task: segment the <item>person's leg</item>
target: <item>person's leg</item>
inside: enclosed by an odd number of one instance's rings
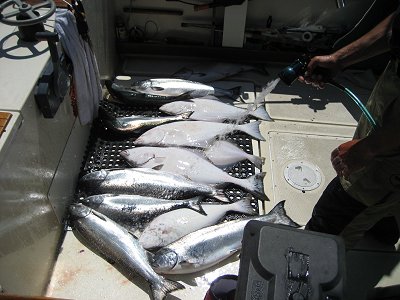
[[[346,248],[352,248],[360,241],[367,231],[375,227],[375,232],[376,236],[380,236],[386,243],[390,242],[391,246],[395,244],[395,240],[398,239],[398,228],[397,221],[391,217],[400,215],[400,201],[399,203],[400,196],[399,192],[392,192],[387,194],[380,202],[368,207],[358,215],[354,217],[352,221],[346,226],[340,234],[343,238],[345,242]],[[385,235],[388,234],[389,239],[385,240]]]
[[[308,230],[337,235],[351,222],[354,217],[364,210],[366,206],[353,198],[345,192],[338,177],[335,177],[329,184],[318,201],[313,210],[312,216],[304,228]]]
[[[386,244],[393,245],[395,245],[398,241],[400,237],[399,227],[395,217],[386,217],[378,221],[370,230],[366,231],[378,240]]]

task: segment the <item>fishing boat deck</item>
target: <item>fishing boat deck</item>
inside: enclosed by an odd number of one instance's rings
[[[297,83],[289,87],[280,82],[272,92],[265,97],[265,105],[274,122],[262,122],[261,131],[266,140],[262,142],[253,141],[253,153],[266,158],[262,171],[266,172],[264,184],[269,201],[259,202],[260,213],[269,212],[280,200],[286,200],[285,207],[289,216],[301,225],[306,223],[317,200],[328,183],[335,175],[329,160],[332,149],[351,138],[360,115],[357,108],[347,96],[332,87],[321,90]],[[148,284],[138,277],[130,278],[125,277],[110,264],[92,252],[76,239],[71,231],[66,232],[47,292],[47,296],[79,300],[120,299],[150,299]],[[235,256],[207,271],[181,276],[169,276],[169,278],[182,282],[187,289],[171,293],[166,299],[202,299],[214,279],[225,274],[238,274],[239,258]],[[387,252],[387,248],[368,237],[357,247],[366,251],[364,256],[352,253],[352,263],[362,265],[364,277],[369,271],[366,262],[372,258],[376,261],[380,260],[393,262],[390,266],[383,264],[386,268],[373,285],[382,286],[396,285],[400,280],[399,252]],[[370,72],[348,71],[351,76],[344,74],[340,80],[364,101],[368,97],[375,79]],[[233,79],[218,82],[218,86],[228,88],[241,85],[245,94],[245,101],[253,104],[260,92],[251,81],[239,81],[244,78]],[[148,76],[161,76],[171,72],[167,63],[163,68],[141,71],[135,79]],[[290,176],[290,170],[302,167],[309,182],[303,184]],[[266,82],[276,79],[278,73],[283,66],[273,65],[268,67],[269,75]],[[142,66],[131,61],[124,64],[126,74],[135,74],[135,67],[141,70]],[[373,274],[379,273],[376,264],[371,264]],[[365,284],[359,276],[360,284],[365,294]],[[354,286],[354,292],[362,293]],[[240,107],[245,104],[236,102]]]

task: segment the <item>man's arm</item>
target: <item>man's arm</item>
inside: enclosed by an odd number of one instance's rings
[[[393,12],[370,31],[358,39],[346,46],[329,55],[316,56],[311,59],[307,67],[307,71],[304,77],[300,75],[299,79],[301,82],[310,83],[318,87],[323,87],[324,84],[322,76],[318,76],[318,74],[313,74],[316,67],[328,68],[333,76],[342,69],[356,63],[388,51],[389,49],[389,43],[388,38],[391,31],[391,24],[396,12]]]
[[[331,158],[332,164],[338,175],[342,175],[346,178],[352,173],[367,165],[375,157],[390,155],[399,152],[400,148],[400,138],[398,138],[400,126],[400,118],[393,115],[399,111],[400,101],[400,94],[393,106],[388,108],[384,118],[385,122],[368,136],[360,140],[355,143],[349,142],[341,145],[331,153]]]

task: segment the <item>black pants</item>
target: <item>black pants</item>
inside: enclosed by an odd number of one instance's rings
[[[353,198],[345,192],[338,177],[335,177],[329,184],[314,207],[311,218],[306,225],[305,229],[308,230],[331,234],[339,235],[346,226],[360,213],[368,207]],[[377,222],[368,232],[374,235],[374,237],[382,242],[393,245],[399,240],[399,231],[396,219],[395,217],[386,217]]]

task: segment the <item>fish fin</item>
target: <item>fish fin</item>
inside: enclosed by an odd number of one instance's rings
[[[222,202],[231,203],[232,201],[228,198],[227,197],[224,192],[224,190],[217,190],[215,194],[214,196],[213,194],[213,198],[218,200]]]
[[[161,169],[162,171],[162,169],[164,165],[165,164],[159,164],[154,166],[153,165],[152,169],[160,171]]]
[[[106,217],[102,214],[92,209],[92,213],[99,218],[106,222],[107,222],[107,221]]]
[[[162,91],[165,89],[163,87],[151,86],[151,89],[154,91]]]
[[[190,119],[190,116],[195,112],[193,111],[189,111],[181,114],[182,119],[186,119],[184,120],[189,119]]]
[[[183,100],[187,100],[192,98],[191,93],[194,91],[189,91],[187,92],[186,92],[180,95],[175,97],[174,100],[175,101]]]
[[[264,189],[263,180],[266,174],[265,172],[261,172],[251,176],[247,178],[247,190],[256,197],[260,199],[265,201],[269,201],[268,197],[265,194]]]
[[[163,157],[157,157],[153,156],[153,157],[145,162],[138,164],[134,167],[144,168],[148,168],[151,169],[160,170],[163,165],[165,161],[165,158]]]
[[[254,110],[249,110],[249,115],[250,115],[258,119],[268,121],[272,121],[272,119],[266,110],[265,106],[263,105],[260,106]]]
[[[154,283],[150,284],[152,296],[152,299],[157,300],[161,300],[165,299],[166,295],[171,292],[176,290],[185,289],[184,285],[180,283],[167,279],[163,278],[165,277],[160,276],[161,278],[161,282],[159,283]]]
[[[232,254],[233,254],[241,250],[241,248],[235,248],[237,249],[232,249],[229,251],[231,255]]]
[[[251,122],[240,125],[237,126],[237,130],[239,130],[249,135],[257,140],[264,141],[265,141],[265,139],[261,134],[259,127],[259,126],[261,123],[261,121],[254,121],[256,122]]]
[[[135,234],[135,233],[130,230],[128,230],[128,233],[137,240],[138,240],[138,238]]]
[[[207,214],[204,210],[201,204],[202,200],[202,197],[200,196],[196,197],[195,197],[189,200],[189,204],[188,208],[189,208],[197,212],[198,212],[203,215],[207,216]]]
[[[295,227],[297,228],[302,226],[300,225],[294,221],[288,216],[284,207],[285,200],[284,200],[282,201],[281,201],[277,204],[275,206],[268,214],[269,215],[274,215],[277,219],[274,223],[286,225],[293,227]]]
[[[234,211],[250,215],[254,215],[257,214],[257,213],[252,205],[251,200],[250,202],[251,197],[245,197],[244,199],[234,202]]]
[[[152,263],[154,259],[155,254],[154,254],[151,252],[145,249],[145,251],[144,249],[146,255],[149,262]]]

